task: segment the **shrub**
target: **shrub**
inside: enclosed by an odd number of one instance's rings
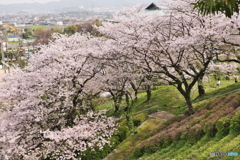
[[[226,117],[223,117],[221,118],[217,121],[216,126],[217,131],[218,131],[216,136],[220,138],[224,137],[225,136],[229,133],[230,125],[230,119]]]
[[[164,148],[170,145],[173,141],[171,138],[172,137],[170,137],[166,136],[168,137],[163,137],[162,139],[162,143],[160,147],[163,148]]]
[[[141,146],[139,146],[135,148],[133,156],[136,158],[142,157],[145,153],[150,154],[154,153],[160,149],[168,147],[173,141],[170,136],[162,136],[164,137],[159,137],[161,138],[154,140],[156,141],[149,141],[143,145]]]
[[[188,134],[186,130],[182,132],[181,131],[180,139],[183,140],[187,140],[188,138]]]
[[[149,153],[150,154],[154,153],[158,150],[159,150],[161,144],[155,143],[150,143],[152,144],[148,144],[148,145],[144,147],[144,153]]]
[[[134,127],[134,125],[133,120],[131,115],[127,116],[126,117],[126,124],[131,131]]]
[[[206,136],[211,137],[213,137],[217,132],[217,130],[215,126],[215,122],[206,122],[204,126],[204,131],[206,135]]]
[[[112,147],[113,148],[114,148],[122,142],[119,137],[120,136],[115,135],[110,138],[110,143]]]
[[[196,142],[203,137],[205,133],[204,132],[203,127],[199,124],[197,124],[195,125],[189,129],[188,133],[187,134],[188,139],[190,143],[194,143]]]
[[[144,154],[144,148],[142,147],[136,147],[134,150],[133,156],[137,158],[142,157]]]
[[[20,67],[19,68],[23,69],[24,68],[27,66],[27,62],[24,60],[18,60],[16,64]]]
[[[240,119],[238,118],[233,118],[232,120],[231,118],[230,125],[230,133],[235,134],[233,133],[239,134],[240,132]]]
[[[82,160],[101,160],[105,157],[118,145],[126,138],[129,133],[128,127],[124,126],[120,126],[118,131],[116,135],[112,136],[110,139],[110,144],[109,144],[104,145],[102,149],[98,148],[100,147],[94,147],[94,149],[89,148],[85,151],[80,154],[79,154],[78,158]]]
[[[77,157],[80,158],[82,160],[101,160],[105,157],[112,151],[112,147],[109,145],[105,145],[104,144],[103,149],[98,148],[100,147],[95,147],[94,149],[94,153],[92,149],[90,149],[90,148],[83,152],[82,153],[82,154]]]
[[[117,137],[118,136],[121,142],[122,141],[125,139],[126,139],[126,138],[130,133],[130,131],[128,127],[126,126],[122,126],[118,127]]]
[[[140,113],[138,114],[133,116],[133,122],[134,126],[138,126],[148,118],[147,114],[145,113]]]
[[[234,133],[239,134],[240,132],[240,109],[238,109],[238,110],[233,117],[230,122],[230,133]]]

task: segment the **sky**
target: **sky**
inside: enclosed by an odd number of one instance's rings
[[[0,5],[3,4],[9,4],[24,3],[32,3],[36,2],[39,3],[44,3],[56,1],[61,1],[59,0],[0,0]],[[151,1],[153,0],[139,0],[139,3],[150,2],[148,3],[155,1],[157,0],[155,0]],[[137,2],[137,0],[133,1],[136,2]]]
[[[45,3],[53,1],[61,1],[59,0],[0,0],[0,4],[7,4],[22,3],[31,3],[36,2],[41,3]]]

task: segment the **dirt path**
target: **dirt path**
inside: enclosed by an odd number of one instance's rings
[[[153,113],[149,115],[148,114],[149,118],[153,118],[160,119],[164,121],[165,121],[175,116],[176,115],[166,112],[162,111],[158,111],[158,112]]]

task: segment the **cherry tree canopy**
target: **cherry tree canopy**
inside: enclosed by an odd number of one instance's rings
[[[114,119],[106,116],[102,113],[93,113],[85,103],[85,94],[100,92],[99,91],[97,79],[104,65],[100,60],[95,59],[102,55],[103,46],[104,40],[100,38],[91,38],[85,35],[77,34],[71,37],[61,36],[56,36],[55,41],[46,46],[42,46],[38,54],[29,61],[29,65],[24,70],[15,69],[12,74],[4,77],[0,87],[0,100],[6,111],[0,115],[0,159],[34,159],[38,158],[71,159],[75,158],[88,148],[101,147],[108,142],[107,139],[114,133]]]
[[[114,19],[120,23],[106,23],[100,28],[100,32],[110,38],[116,41],[116,44],[123,49],[122,54],[130,59],[129,63],[134,63],[139,67],[141,67],[150,72],[158,74],[163,79],[170,84],[174,84],[186,100],[189,108],[189,114],[193,113],[191,98],[191,90],[198,80],[203,77],[207,68],[216,55],[221,53],[219,46],[223,44],[223,38],[228,41],[232,28],[238,23],[233,23],[233,21],[221,15],[217,15],[216,17],[210,16],[203,17],[196,12],[193,11],[193,6],[190,5],[191,0],[176,0],[170,1],[162,2],[165,14],[161,14],[156,11],[146,11],[140,6],[133,8],[129,8],[117,14]]]

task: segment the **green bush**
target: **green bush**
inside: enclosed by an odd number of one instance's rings
[[[127,115],[129,116],[126,116],[126,125],[128,126],[129,130],[131,130],[135,127],[134,126],[133,120],[131,115]]]
[[[154,153],[158,150],[159,150],[161,144],[155,143],[150,143],[152,144],[148,144],[145,148],[144,146],[144,153],[149,153],[150,154]]]
[[[197,124],[195,125],[189,129],[188,133],[187,134],[188,140],[190,143],[194,143],[198,141],[200,139],[205,135],[203,128],[200,124]]]
[[[133,116],[132,118],[134,126],[138,126],[148,118],[147,114],[145,113],[140,113],[138,114]]]
[[[114,148],[122,142],[119,137],[120,136],[115,135],[110,138],[110,143],[112,147],[113,148]]]
[[[118,129],[117,136],[118,136],[120,141],[123,141],[125,138],[126,140],[126,138],[130,133],[130,131],[128,127],[124,125],[125,126],[122,126],[118,127]]]
[[[204,126],[204,131],[206,135],[206,136],[211,137],[215,136],[215,135],[217,132],[217,130],[215,126],[215,122],[206,122]]]
[[[80,154],[78,157],[79,159],[84,160],[101,160],[105,157],[112,151],[112,147],[108,145],[104,145],[103,149],[99,149],[99,147],[95,147],[94,150],[94,152],[92,149],[88,149]]]
[[[149,142],[143,146],[142,146],[135,148],[133,156],[137,158],[138,158],[142,156],[146,153],[146,154],[150,154],[154,153],[159,150],[165,148],[169,146],[173,141],[170,136],[166,136],[162,137],[153,142]]]
[[[219,119],[216,124],[216,128],[218,132],[217,132],[216,136],[220,138],[224,137],[225,136],[229,133],[230,127],[230,119],[226,117],[223,117]]]
[[[239,134],[240,132],[240,109],[239,109],[232,118],[230,122],[230,133],[233,133],[236,134],[234,133]]]
[[[108,144],[104,145],[102,149],[100,149],[100,148],[96,146],[93,150],[89,148],[85,151],[80,153],[78,156],[79,159],[84,160],[101,160],[105,157],[120,143],[122,142],[120,141],[118,136],[114,136],[110,138],[110,145]]]
[[[162,143],[160,147],[163,148],[165,148],[170,145],[173,141],[171,138],[172,137],[163,137],[162,139]]]
[[[23,60],[19,60],[15,63],[19,66],[18,67],[22,69],[26,67],[28,63],[26,62],[28,61]]]
[[[235,134],[239,134],[240,132],[240,119],[238,118],[233,118],[230,122],[230,133]]]
[[[144,154],[144,148],[142,147],[136,147],[134,150],[133,157],[138,158],[143,156]]]
[[[180,139],[183,140],[187,140],[188,138],[188,132],[186,130],[184,131],[180,134]]]

